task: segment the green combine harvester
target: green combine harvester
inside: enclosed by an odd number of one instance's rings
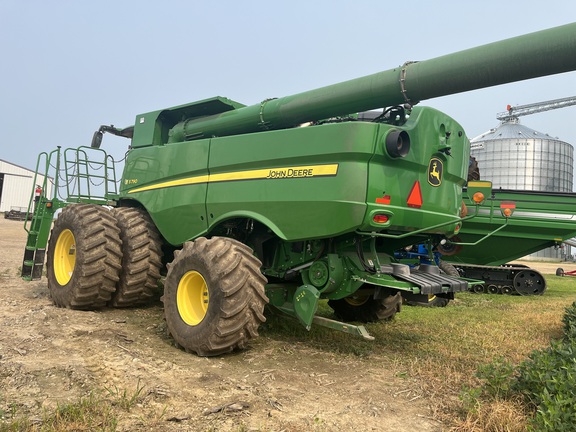
[[[467,179],[470,144],[460,123],[435,109],[416,105],[419,101],[437,97],[576,69],[576,24],[572,24],[420,62],[408,62],[391,70],[287,97],[268,99],[250,107],[222,97],[218,97],[137,115],[133,127],[102,126],[95,134],[91,147],[60,149],[39,155],[36,173],[54,179],[53,196],[42,196],[26,229],[29,233],[22,269],[24,279],[39,279],[45,262],[51,297],[57,306],[88,310],[107,306],[124,307],[137,305],[156,295],[159,279],[165,274],[162,297],[168,329],[178,346],[197,355],[213,356],[245,347],[265,320],[264,309],[267,304],[298,320],[303,326],[322,325],[372,339],[363,327],[347,323],[351,321],[366,322],[389,318],[399,311],[403,297],[415,299],[436,296],[448,298],[481,282],[442,274],[436,266],[421,266],[417,271],[396,261],[393,251],[420,242],[436,246],[459,234],[462,227],[481,215],[491,188],[482,182],[467,192],[475,204],[464,206],[463,188]],[[104,132],[131,139],[121,179],[117,180],[113,161],[100,147]],[[326,299],[340,321],[315,316],[319,300]],[[380,114],[370,120],[357,113],[381,108]],[[509,224],[508,217],[490,227],[494,232]]]

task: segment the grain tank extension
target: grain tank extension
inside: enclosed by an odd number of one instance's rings
[[[436,295],[448,298],[478,282],[442,274],[435,265],[413,270],[393,259],[393,250],[423,241],[433,246],[458,234],[463,223],[478,214],[482,199],[467,210],[462,195],[468,172],[469,142],[463,129],[454,119],[432,108],[415,106],[421,100],[504,83],[576,70],[576,24],[511,39],[422,62],[407,62],[403,66],[358,79],[249,106],[219,97],[137,115],[133,127],[102,126],[94,135],[92,146],[45,153],[39,157],[38,171],[56,169],[51,177],[58,180],[53,197],[43,197],[31,221],[22,274],[29,279],[41,275],[45,250],[49,288],[56,305],[79,309],[134,306],[153,296],[158,280],[164,272],[163,297],[167,327],[178,345],[200,355],[216,355],[244,347],[265,320],[264,308],[267,304],[299,320],[308,330],[313,323],[370,338],[364,328],[345,321],[374,321],[392,317],[400,308],[401,298]],[[111,158],[100,147],[105,131],[132,139],[121,180],[116,182]],[[319,303],[324,298],[340,321],[315,315]],[[62,211],[49,235],[53,213],[61,207]],[[379,113],[362,114],[379,108]]]

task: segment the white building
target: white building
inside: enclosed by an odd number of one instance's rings
[[[44,176],[39,175],[35,180],[35,172],[26,168],[16,165],[0,159],[0,212],[6,212],[14,208],[25,211],[27,209],[34,192],[36,184],[42,185],[44,181]],[[47,182],[47,196],[51,196],[52,185],[50,181]]]

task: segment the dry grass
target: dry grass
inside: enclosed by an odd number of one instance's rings
[[[529,297],[463,293],[446,308],[405,307],[393,321],[367,325],[368,330],[377,340],[368,342],[336,332],[315,328],[309,333],[279,320],[273,321],[272,328],[264,332],[273,339],[284,338],[295,342],[306,340],[308,345],[322,351],[357,356],[365,367],[391,369],[413,379],[415,390],[428,396],[432,400],[434,417],[457,431],[524,431],[529,420],[521,403],[501,400],[477,403],[472,407],[463,402],[462,395],[482,385],[482,381],[475,376],[478,368],[498,359],[516,365],[525,360],[532,351],[548,347],[551,341],[562,337],[562,319],[565,309],[576,300],[576,278],[547,276],[548,288],[543,296]],[[332,313],[326,306],[319,312],[329,317]]]
[[[523,432],[527,430],[528,423],[526,417],[523,413],[523,407],[521,403],[510,401],[491,401],[486,403],[478,405],[477,409],[467,414],[465,419],[460,421],[458,425],[453,428],[454,432]]]
[[[464,405],[461,394],[481,386],[481,382],[475,375],[479,367],[498,359],[518,365],[534,350],[547,348],[551,341],[563,337],[562,320],[565,309],[576,300],[576,279],[548,276],[549,287],[543,297],[498,296],[465,294],[458,296],[458,300],[443,310],[434,309],[406,308],[390,327],[398,329],[408,326],[425,336],[422,342],[412,345],[412,350],[405,350],[397,361],[408,366],[411,375],[419,377],[424,390],[433,398],[435,417],[459,431],[524,431],[529,420],[521,403],[499,400],[482,403],[478,401],[473,407]]]
[[[120,418],[132,409],[135,405],[143,400],[143,388],[139,383],[134,391],[121,390],[117,388],[100,391],[94,391],[77,401],[72,403],[60,404],[53,410],[45,412],[42,418],[32,419],[27,416],[21,416],[16,408],[10,413],[3,413],[12,419],[8,421],[0,421],[0,432],[91,432],[95,431],[112,432],[117,430]],[[147,421],[151,423],[154,418],[157,423],[165,414],[148,413]],[[1,420],[5,415],[0,415]]]

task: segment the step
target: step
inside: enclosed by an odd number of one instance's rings
[[[391,274],[398,279],[411,283],[419,287],[422,294],[440,294],[446,292],[462,292],[468,290],[468,282],[459,278],[441,274],[437,266],[420,264],[420,270],[412,269],[406,264],[394,264],[380,266],[383,273]]]

